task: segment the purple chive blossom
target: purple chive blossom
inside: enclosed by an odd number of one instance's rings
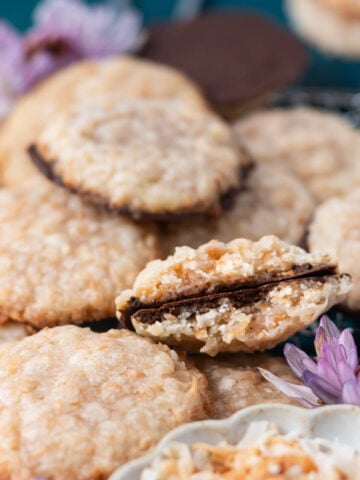
[[[98,59],[134,51],[141,45],[141,17],[136,11],[129,8],[118,10],[109,5],[102,5],[88,6],[80,0],[47,0],[36,9],[34,16],[34,26],[24,38],[25,72],[27,87],[31,87],[36,82],[53,72],[75,61],[89,58]]]
[[[294,345],[287,343],[284,349],[284,354],[289,365],[295,375],[303,381],[304,385],[296,385],[282,380],[267,370],[259,369],[264,377],[281,391],[290,397],[296,399],[309,408],[323,404],[333,404],[346,403],[360,406],[360,369],[357,348],[353,337],[348,329],[341,332],[327,316],[322,316],[315,338],[315,347],[318,361],[313,360],[305,353]]]
[[[22,66],[23,51],[22,48],[22,40],[20,36],[12,27],[5,22],[0,22],[0,49],[1,53],[0,70],[0,118],[6,115],[10,109],[15,99],[23,89]]]
[[[33,27],[22,37],[11,27],[4,22],[0,22],[0,50],[2,54],[0,62],[0,117],[6,114],[17,96],[26,91],[39,81],[54,72],[75,61],[86,59],[98,59],[135,51],[140,47],[143,37],[141,30],[141,17],[135,10],[128,8],[117,9],[109,5],[101,5],[89,6],[82,0],[46,0],[35,10]]]

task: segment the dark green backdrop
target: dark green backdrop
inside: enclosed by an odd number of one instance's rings
[[[360,90],[360,62],[344,61],[331,58],[320,54],[312,49],[311,54],[311,65],[303,81],[304,84],[314,86],[323,86],[346,87]],[[286,24],[286,18],[282,9],[282,0],[205,0],[203,3],[205,9],[228,8],[243,8],[261,11],[281,23]],[[24,30],[29,26],[32,11],[38,0],[0,0],[0,16],[14,24],[20,29]],[[146,22],[148,22],[171,17],[172,11],[175,1],[171,0],[134,0],[134,4],[143,12]]]

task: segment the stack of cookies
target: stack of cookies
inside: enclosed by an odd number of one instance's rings
[[[312,323],[332,306],[344,302],[348,308],[358,309],[359,276],[345,255],[359,240],[353,215],[358,193],[342,199],[329,199],[360,183],[356,163],[360,135],[341,118],[307,109],[255,113],[231,125],[216,114],[193,82],[175,69],[147,61],[126,58],[80,63],[52,77],[21,99],[0,131],[0,305],[1,334],[0,361],[0,478],[73,480],[105,479],[120,465],[147,452],[174,426],[197,419],[225,417],[245,406],[266,401],[292,403],[263,379],[255,367],[264,367],[283,378],[294,379],[284,360],[260,352],[271,348]],[[327,216],[342,209],[349,213],[346,222],[337,214],[338,229],[328,230]],[[310,239],[311,254],[304,249],[307,228],[315,210]],[[340,238],[353,231],[346,249]],[[354,273],[355,288],[350,294],[352,283],[347,271]]]

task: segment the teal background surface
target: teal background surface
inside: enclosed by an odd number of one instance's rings
[[[360,90],[360,62],[342,60],[321,54],[315,50],[309,48],[311,55],[311,60],[309,68],[302,82],[304,85],[311,86],[350,88],[356,90]],[[284,25],[288,25],[286,17],[282,8],[282,0],[203,0],[203,10],[226,9],[248,9],[259,11]],[[37,0],[0,0],[0,17],[5,18],[19,29],[24,30],[30,25],[31,19],[31,13],[34,7],[37,3]],[[171,17],[175,3],[177,3],[173,0],[134,0],[133,4],[143,12],[145,21],[148,24],[155,21],[167,19]],[[91,3],[95,3],[96,0],[87,0]]]

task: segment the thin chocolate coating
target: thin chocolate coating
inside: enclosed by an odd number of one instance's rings
[[[202,211],[194,209],[185,211],[171,212],[166,211],[157,213],[140,210],[136,210],[126,205],[120,207],[110,204],[107,199],[99,195],[79,190],[64,183],[62,177],[55,173],[51,162],[43,157],[34,143],[28,147],[28,153],[33,164],[47,179],[64,188],[71,192],[79,195],[87,202],[123,216],[128,216],[138,221],[147,220],[162,222],[171,221],[192,216],[206,215],[215,216],[219,215],[222,210],[226,210],[232,207],[236,197],[240,191],[244,188],[243,183],[254,166],[252,160],[240,167],[238,174],[241,182],[239,188],[231,188],[222,194],[219,200],[219,208],[214,207],[214,210],[206,211]]]
[[[79,326],[84,328],[88,327],[92,330],[99,333],[105,332],[112,329],[117,329],[122,328],[118,321],[114,316],[113,318],[109,318],[95,321],[90,320],[79,325]]]
[[[208,13],[190,21],[159,24],[150,28],[148,41],[140,54],[145,58],[173,66],[184,72],[201,87],[209,101],[220,110],[227,110],[253,101],[295,81],[304,71],[307,61],[307,55],[303,46],[293,35],[262,16],[237,12]]]
[[[164,311],[172,313],[179,307],[194,308],[196,312],[199,305],[206,305],[209,299],[215,302],[222,298],[230,296],[236,300],[240,306],[251,303],[256,300],[258,294],[263,295],[276,285],[283,282],[306,278],[314,278],[319,279],[328,277],[337,273],[337,267],[333,265],[325,265],[313,266],[309,264],[302,265],[293,265],[293,274],[274,274],[270,272],[258,279],[253,281],[240,282],[229,285],[220,285],[211,292],[204,291],[199,290],[193,294],[162,303],[160,302],[155,302],[147,304],[143,303],[136,297],[131,298],[127,308],[121,312],[121,318],[120,322],[128,329],[133,329],[131,318],[135,315],[142,321],[146,318],[146,323],[152,323],[149,319],[155,317],[154,323],[158,317],[156,311],[163,313]],[[141,318],[137,315],[141,312]],[[169,308],[174,309],[170,312]]]
[[[167,303],[157,308],[152,308],[139,310],[132,316],[137,320],[147,324],[151,324],[162,320],[164,314],[169,314],[177,316],[185,310],[191,315],[198,313],[204,313],[210,310],[220,307],[224,298],[228,299],[234,308],[241,308],[247,305],[257,302],[280,283],[286,287],[286,285],[299,280],[295,279],[286,280],[276,283],[272,283],[253,288],[242,289],[234,291],[205,295],[196,299],[186,299],[179,301]],[[320,281],[325,281],[327,276],[313,276],[305,278],[314,279]]]

